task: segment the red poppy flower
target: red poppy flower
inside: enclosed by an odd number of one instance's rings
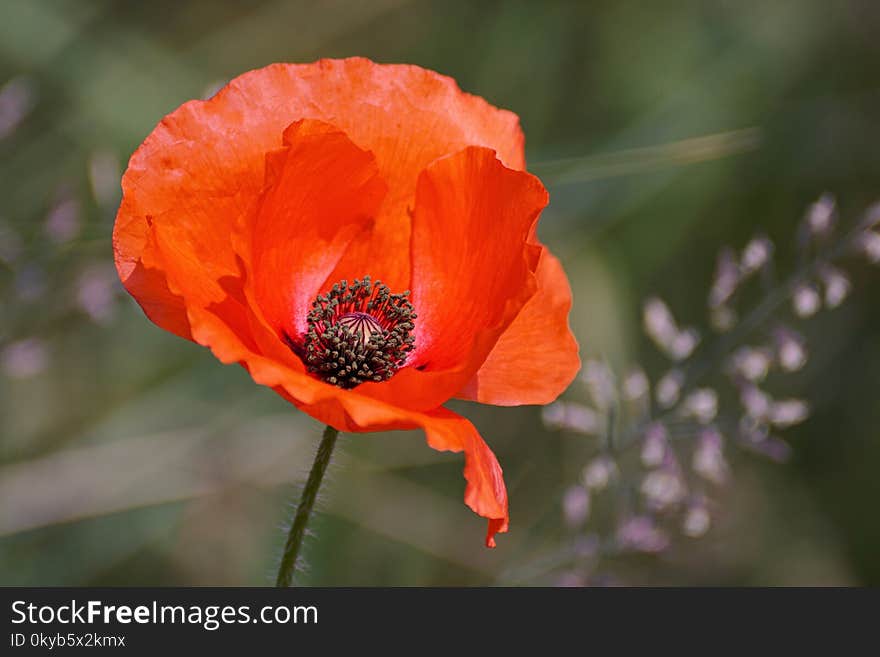
[[[244,365],[256,382],[270,387],[311,416],[344,432],[423,428],[431,448],[465,453],[466,504],[489,521],[487,544],[508,527],[508,499],[499,463],[470,421],[442,407],[452,397],[499,405],[542,404],[552,401],[571,382],[579,365],[577,346],[567,325],[571,291],[559,262],[536,238],[536,222],[549,197],[538,179],[524,171],[523,136],[516,116],[460,91],[452,79],[414,66],[376,64],[362,58],[301,65],[277,64],[239,76],[208,101],[189,101],[163,119],[132,157],[122,181],[124,194],[114,228],[115,259],[120,278],[151,320],[166,330],[210,348],[219,361]]]

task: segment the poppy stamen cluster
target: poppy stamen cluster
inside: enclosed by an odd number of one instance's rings
[[[381,281],[372,282],[368,275],[349,284],[346,279],[335,284],[327,294],[317,296],[307,317],[307,330],[304,343],[304,359],[309,370],[328,383],[344,388],[352,388],[367,381],[378,382],[390,379],[405,363],[409,352],[413,350],[415,339],[412,335],[416,314],[413,306],[408,300],[411,291],[395,294]]]

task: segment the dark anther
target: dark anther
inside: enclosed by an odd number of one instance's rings
[[[413,328],[416,317],[412,304],[408,301],[409,291],[393,295],[387,286],[378,281],[372,283],[368,275],[349,284],[344,280],[334,285],[329,292],[316,298],[307,317],[307,329],[302,352],[297,354],[303,358],[309,370],[328,383],[349,389],[367,381],[380,382],[390,379],[406,361],[407,356],[414,346]]]

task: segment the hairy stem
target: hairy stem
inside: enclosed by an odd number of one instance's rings
[[[291,526],[287,539],[276,582],[276,587],[287,587],[291,586],[307,525],[313,509],[317,494],[328,466],[339,434],[338,430],[328,426],[325,429]]]

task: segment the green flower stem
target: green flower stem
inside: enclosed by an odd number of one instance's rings
[[[296,571],[297,560],[310,516],[320,487],[338,437],[339,431],[327,425],[324,432],[312,467],[298,506],[288,535],[276,582],[277,587],[291,587],[293,576]]]

